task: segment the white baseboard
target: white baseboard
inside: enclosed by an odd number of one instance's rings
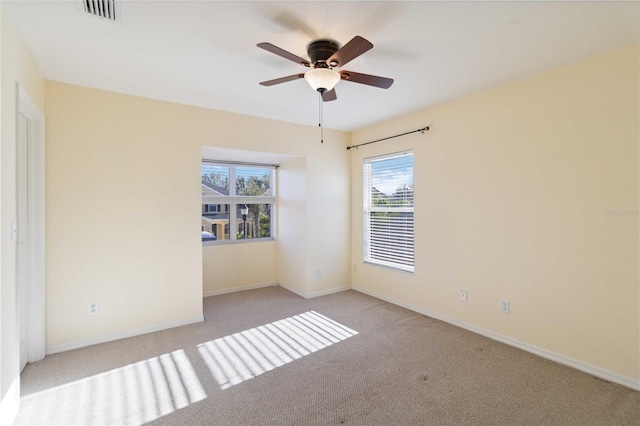
[[[283,283],[279,283],[279,286],[285,288],[285,289],[294,293],[306,299],[308,298],[306,294],[305,293],[298,290]]]
[[[108,335],[60,345],[51,346],[47,347],[46,352],[48,355],[80,348],[97,344],[136,336],[186,325],[202,322],[204,321],[204,316],[198,316],[198,317],[161,324],[154,326]]]
[[[0,402],[0,425],[12,425],[18,414],[20,405],[19,400],[20,402],[19,380],[21,379],[17,375],[10,387],[2,398]]]
[[[337,287],[335,288],[308,293],[295,289],[286,285],[287,284],[280,283],[279,285],[284,288],[306,299],[311,299],[317,297],[323,296],[348,290],[352,288],[349,286]]]
[[[237,292],[240,291],[250,290],[260,288],[279,285],[275,282],[269,282],[267,283],[262,283],[253,285],[245,286],[234,287],[226,289],[212,291],[203,293],[203,297],[208,297]]]
[[[338,287],[330,289],[314,292],[308,294],[306,298],[309,299],[336,293],[348,290],[351,290],[351,286],[344,286],[342,287]]]
[[[640,380],[575,359],[507,336],[448,317],[444,315],[405,303],[376,293],[357,286],[352,286],[354,290],[405,308],[413,311],[448,323],[475,333],[534,354],[539,356],[576,369],[597,377],[628,387],[635,390],[640,390]]]

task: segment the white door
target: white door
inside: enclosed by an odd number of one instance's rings
[[[27,364],[28,356],[28,289],[29,283],[28,270],[28,220],[28,119],[20,113],[19,117],[18,140],[18,216],[17,224],[18,228],[18,285],[20,337],[20,370],[22,371]]]

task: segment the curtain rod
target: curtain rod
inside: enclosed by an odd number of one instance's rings
[[[351,146],[349,146],[345,149],[349,150],[353,148],[358,148],[358,147],[370,144],[379,142],[398,137],[410,134],[419,132],[424,133],[424,132],[429,130],[429,126],[425,126],[425,127],[415,130],[396,135],[387,137],[380,139],[360,144]]]

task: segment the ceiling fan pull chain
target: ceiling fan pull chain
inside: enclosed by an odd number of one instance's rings
[[[318,92],[319,96],[319,124],[321,136],[321,143],[323,143],[323,101],[322,94],[319,90]]]

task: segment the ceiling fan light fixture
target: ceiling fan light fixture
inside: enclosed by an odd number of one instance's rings
[[[341,77],[339,73],[331,69],[327,68],[317,68],[307,71],[304,75],[305,79],[314,90],[322,92],[332,90],[336,85],[340,81]]]

